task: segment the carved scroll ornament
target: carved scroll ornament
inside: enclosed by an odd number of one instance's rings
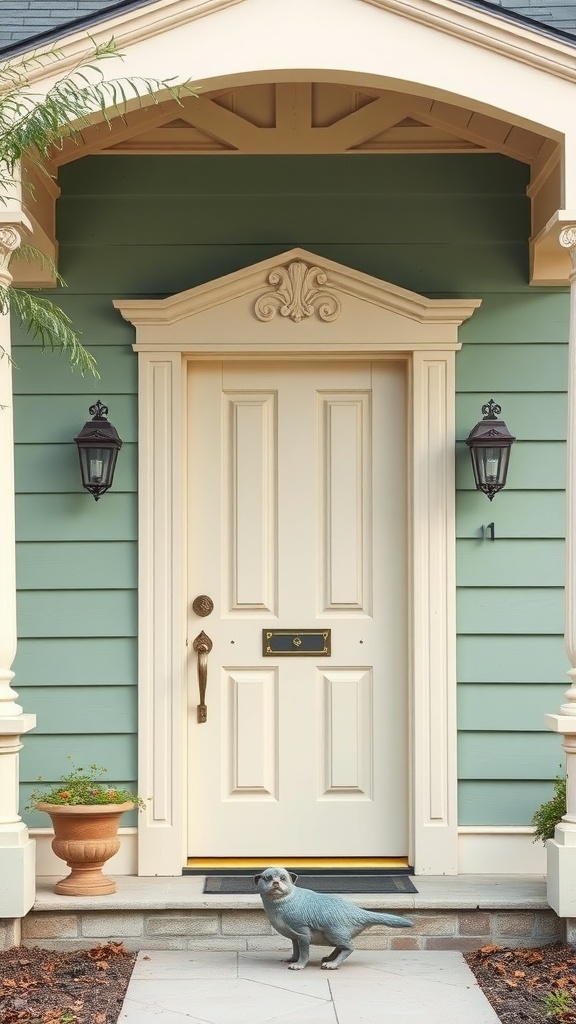
[[[576,247],[576,225],[571,225],[566,227],[565,227],[560,231],[559,238],[560,243],[564,248],[568,248],[570,249]]]
[[[327,274],[318,266],[310,267],[300,261],[294,261],[286,267],[278,267],[271,271],[268,277],[269,283],[275,287],[261,295],[255,304],[254,311],[257,318],[264,322],[272,320],[277,313],[284,317],[288,317],[297,323],[316,312],[319,318],[326,322],[334,321],[341,313],[341,304],[335,293],[327,287]]]
[[[14,227],[10,225],[8,226],[0,226],[0,280],[5,284],[10,283],[11,277],[8,271],[8,265],[12,256],[21,243],[21,236],[18,230]]]

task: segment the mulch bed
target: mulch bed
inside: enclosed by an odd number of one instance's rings
[[[39,948],[20,947],[0,952],[0,1024],[117,1024],[136,954],[126,951],[122,944],[109,943],[87,950],[68,952],[54,952]],[[511,949],[490,945],[465,957],[479,984],[503,1024],[543,1024],[547,1021],[562,1024],[576,1024],[576,948],[558,943],[538,948]]]
[[[485,995],[503,1024],[543,1024],[547,1021],[562,1024],[576,1024],[576,948],[562,943],[536,948],[511,949],[490,945],[472,953],[466,954],[465,958]]]
[[[0,952],[0,1024],[116,1024],[137,954],[126,951],[122,944],[109,943],[87,950],[68,952],[55,952],[33,947],[16,947]]]

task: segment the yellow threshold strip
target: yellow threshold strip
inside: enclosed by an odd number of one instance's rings
[[[188,858],[186,866],[200,871],[205,870],[225,870],[229,871],[234,869],[245,870],[257,869],[270,864],[279,864],[301,869],[314,870],[354,870],[358,871],[367,870],[406,870],[409,866],[407,857],[401,857],[333,858],[309,858],[272,855],[259,858],[200,858],[192,857]]]

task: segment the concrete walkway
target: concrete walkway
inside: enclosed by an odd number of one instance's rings
[[[304,971],[292,971],[280,962],[282,952],[140,951],[119,1019],[119,1024],[227,1024],[398,1024],[498,1024],[498,1018],[477,985],[460,952],[447,951],[357,951],[336,971],[322,971],[318,964],[327,951],[314,947],[312,960]]]

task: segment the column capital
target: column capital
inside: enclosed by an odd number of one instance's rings
[[[20,210],[1,210],[0,215],[0,284],[7,286],[12,282],[12,276],[7,268],[12,256],[22,243],[23,232],[31,230],[31,224],[24,212]]]

